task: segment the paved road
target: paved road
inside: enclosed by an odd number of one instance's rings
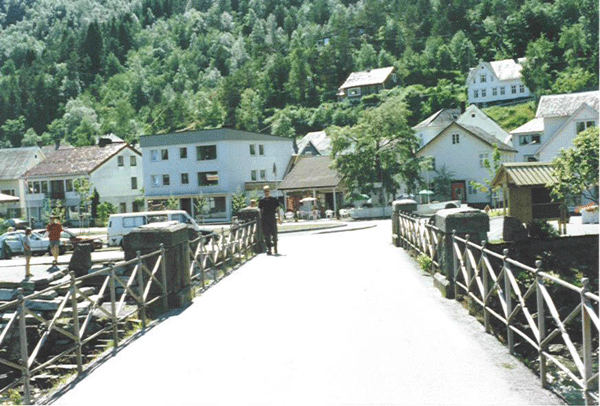
[[[299,233],[280,236],[280,257],[260,255],[199,297],[182,313],[169,318],[101,365],[55,402],[62,405],[118,404],[343,405],[543,405],[563,403],[540,387],[537,378],[508,354],[506,350],[456,303],[443,299],[406,253],[390,244],[391,224],[389,220],[371,223],[376,227],[356,231],[333,233]]]

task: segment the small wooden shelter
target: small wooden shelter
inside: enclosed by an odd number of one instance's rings
[[[517,163],[505,163],[501,165],[492,183],[493,187],[502,187],[504,200],[508,205],[510,216],[518,218],[521,222],[526,223],[534,219],[541,219],[560,218],[560,203],[552,201],[550,194],[550,187],[556,180],[553,174],[553,165],[548,162],[519,162]]]

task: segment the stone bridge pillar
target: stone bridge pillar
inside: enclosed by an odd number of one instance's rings
[[[238,219],[241,223],[246,223],[252,221],[257,221],[257,233],[256,237],[257,239],[257,243],[254,249],[256,253],[260,253],[265,252],[265,248],[263,239],[262,224],[260,216],[260,209],[252,207],[248,207],[239,211],[237,215]]]
[[[400,232],[399,225],[399,212],[407,212],[411,213],[417,210],[417,205],[416,201],[409,199],[403,199],[401,200],[397,200],[392,203],[392,243],[397,247],[401,247],[401,241],[399,237]]]
[[[138,251],[143,255],[160,249],[161,242],[164,245],[168,299],[169,308],[181,308],[190,304],[192,300],[192,288],[190,272],[189,239],[188,227],[184,224],[156,223],[136,228],[123,238],[126,262],[136,257]],[[156,256],[146,260],[146,265],[151,271],[156,261]],[[144,274],[144,281],[148,281],[148,276]]]
[[[482,240],[487,240],[487,233],[490,227],[489,216],[482,211],[474,209],[467,209],[458,208],[439,210],[435,215],[435,226],[444,234],[443,245],[438,248],[439,256],[440,272],[434,275],[434,284],[442,293],[445,298],[454,298],[455,292],[452,235],[454,231],[457,236],[464,238],[468,233],[470,236],[470,241],[480,244]]]

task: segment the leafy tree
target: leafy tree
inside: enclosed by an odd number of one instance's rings
[[[443,201],[451,199],[452,193],[451,183],[456,173],[448,169],[446,165],[442,165],[441,167],[435,169],[435,176],[433,180],[433,190],[435,194],[439,199]]]
[[[483,183],[472,181],[470,183],[472,187],[477,189],[485,193],[488,193],[489,199],[490,207],[493,207],[493,196],[496,191],[500,188],[499,186],[495,187],[492,186],[492,182],[496,174],[502,163],[501,154],[498,148],[498,144],[494,144],[494,148],[492,154],[492,160],[485,158],[483,164],[489,176],[483,180]]]
[[[394,195],[399,186],[399,181],[407,184],[409,189],[414,189],[418,182],[420,169],[415,154],[418,144],[415,136],[408,125],[407,120],[408,113],[405,104],[398,98],[391,98],[378,107],[365,111],[360,117],[357,124],[351,127],[330,127],[326,130],[332,139],[332,156],[334,160],[334,166],[350,188],[355,188],[364,193],[373,192],[377,183],[381,183],[382,197],[382,204],[386,204],[385,191],[390,192]]]
[[[232,195],[232,214],[235,215],[246,206],[246,197],[245,193],[241,191],[239,187],[238,187],[235,194]]]
[[[103,202],[98,205],[97,213],[98,211],[98,217],[100,221],[102,224],[106,224],[108,219],[110,215],[116,213],[116,207],[112,204],[109,202]]]
[[[249,88],[242,93],[240,104],[236,111],[236,124],[237,128],[256,132],[260,131],[262,126],[263,116],[262,106],[263,108],[263,102],[258,92],[253,89]]]
[[[555,200],[563,201],[567,197],[582,195],[586,198],[598,204],[599,162],[599,131],[597,127],[593,127],[581,132],[574,138],[572,147],[565,150],[561,150],[558,155],[553,161],[555,183],[551,184],[551,194]]]

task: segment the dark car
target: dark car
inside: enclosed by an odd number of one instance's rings
[[[71,231],[67,229],[63,228],[60,238],[65,244],[68,250],[74,250],[78,244],[82,243],[91,245],[93,251],[96,249],[100,249],[103,247],[103,243],[101,239],[96,237],[78,235]],[[39,233],[47,237],[47,232],[45,229],[37,230]]]
[[[13,219],[8,219],[4,221],[3,225],[8,228],[8,227],[12,227],[16,230],[24,230],[29,226],[29,222],[26,221],[21,219],[15,218],[11,218]]]

